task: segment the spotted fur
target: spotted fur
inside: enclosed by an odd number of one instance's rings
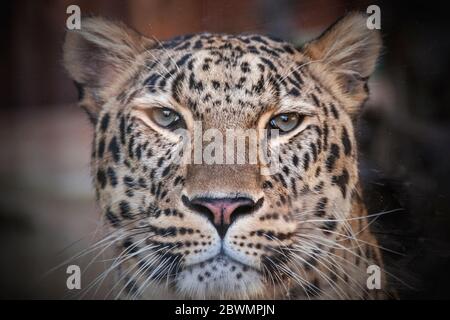
[[[373,264],[383,267],[376,240],[369,230],[366,210],[361,198],[358,174],[358,148],[355,140],[354,121],[368,94],[367,80],[374,69],[381,44],[379,32],[366,29],[364,15],[351,14],[338,22],[317,39],[299,48],[280,40],[258,35],[196,34],[161,42],[144,37],[122,25],[98,18],[84,19],[81,31],[68,31],[64,49],[64,61],[69,74],[84,91],[80,104],[86,109],[95,127],[92,157],[92,169],[98,202],[113,235],[119,262],[120,296],[136,298],[159,297],[163,289],[170,296],[198,299],[228,298],[325,299],[365,299],[386,297],[385,275],[382,273],[382,290],[370,290],[366,287],[367,267]],[[260,175],[259,165],[185,165],[174,163],[173,158],[186,156],[174,133],[154,125],[142,111],[154,106],[171,107],[184,117],[188,128],[195,121],[201,121],[204,130],[214,127],[222,132],[229,128],[248,129],[263,126],[271,116],[281,111],[305,114],[301,127],[278,139],[281,171],[274,175]],[[258,209],[233,221],[223,240],[209,219],[182,200],[205,194],[245,195],[254,199],[262,199]]]

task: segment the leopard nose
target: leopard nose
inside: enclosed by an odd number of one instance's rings
[[[255,203],[251,198],[244,197],[230,198],[216,198],[200,197],[189,200],[187,197],[183,196],[183,202],[192,209],[197,212],[205,215],[215,226],[221,238],[225,236],[229,226],[240,216],[247,215],[253,212],[262,205],[263,197]]]

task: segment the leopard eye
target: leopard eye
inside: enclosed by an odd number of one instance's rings
[[[158,125],[164,128],[171,129],[171,130],[179,128],[184,126],[184,122],[181,116],[176,112],[170,109],[166,108],[154,108],[150,110],[150,118]]]
[[[296,113],[286,113],[284,114],[280,114],[274,117],[269,121],[269,125],[270,129],[279,129],[281,133],[286,133],[291,131],[298,127],[298,126],[302,121],[304,117]]]

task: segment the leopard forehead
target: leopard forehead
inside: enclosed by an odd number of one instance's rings
[[[210,125],[234,127],[242,119],[241,126],[251,126],[257,117],[265,111],[287,104],[303,101],[314,102],[315,96],[310,91],[319,85],[304,66],[308,61],[300,51],[290,44],[277,39],[256,35],[230,35],[202,34],[187,36],[164,42],[142,54],[135,67],[134,73],[128,74],[130,79],[117,99],[126,105],[134,99],[140,103],[146,103],[145,97],[150,104],[154,96],[168,104],[179,104],[191,111],[194,119],[203,120]]]

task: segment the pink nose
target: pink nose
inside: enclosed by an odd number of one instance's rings
[[[186,198],[188,197],[182,197],[183,202],[189,207],[200,213],[205,214],[213,223],[218,231],[219,235],[223,238],[229,226],[238,216],[251,213],[255,210],[256,206],[255,202],[252,199],[244,197],[234,198],[196,198],[191,201]],[[262,204],[262,200],[257,202]]]
[[[223,224],[227,225],[231,224],[231,217],[234,212],[239,208],[247,207],[251,207],[255,204],[251,199],[245,198],[227,199],[229,198],[221,199],[212,199],[204,198],[202,199],[197,199],[192,201],[193,205],[198,205],[208,209],[212,213],[213,217],[213,223],[217,226]]]

